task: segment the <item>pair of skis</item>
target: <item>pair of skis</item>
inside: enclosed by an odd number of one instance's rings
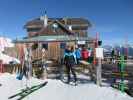
[[[33,86],[29,88],[24,89],[20,92],[9,97],[8,99],[12,99],[16,97],[20,97],[16,100],[22,100],[23,99],[32,93],[38,90],[46,85],[47,85],[48,82],[47,81],[43,83],[38,85]]]

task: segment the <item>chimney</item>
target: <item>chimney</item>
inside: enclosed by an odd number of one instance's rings
[[[46,12],[46,10],[44,16],[42,16],[41,15],[40,20],[43,20],[43,23],[44,27],[47,27],[48,23],[48,18]]]

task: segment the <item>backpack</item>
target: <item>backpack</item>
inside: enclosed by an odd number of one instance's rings
[[[74,64],[75,63],[75,59],[73,53],[65,53],[64,57],[64,61],[65,63],[69,63]]]

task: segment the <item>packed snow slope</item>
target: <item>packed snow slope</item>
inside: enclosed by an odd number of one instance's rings
[[[54,80],[48,79],[48,84],[44,87],[31,94],[26,98],[23,100],[133,100],[133,98],[132,98],[125,94],[120,92],[120,91],[114,89],[110,87],[100,87],[92,83],[84,84],[80,84],[77,86],[73,86],[62,83],[60,80]],[[15,75],[10,75],[12,74],[5,73],[0,75],[0,84],[1,82],[2,86],[0,86],[0,100],[8,100],[8,97],[18,92],[19,92],[19,90],[25,87],[25,83],[26,81],[24,78],[23,81],[24,82],[17,80]],[[33,78],[28,82],[30,86],[39,84],[43,82],[43,80],[35,79],[37,78]],[[15,99],[10,99],[13,100],[17,100],[17,98],[13,98]]]

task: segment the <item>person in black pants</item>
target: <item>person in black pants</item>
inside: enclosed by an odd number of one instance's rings
[[[66,66],[67,76],[68,78],[67,83],[69,84],[71,77],[70,78],[70,73],[71,71],[74,77],[74,81],[76,86],[77,79],[76,74],[74,68],[73,69],[75,62],[76,64],[76,57],[70,47],[68,47],[65,52],[64,58],[64,62]]]

